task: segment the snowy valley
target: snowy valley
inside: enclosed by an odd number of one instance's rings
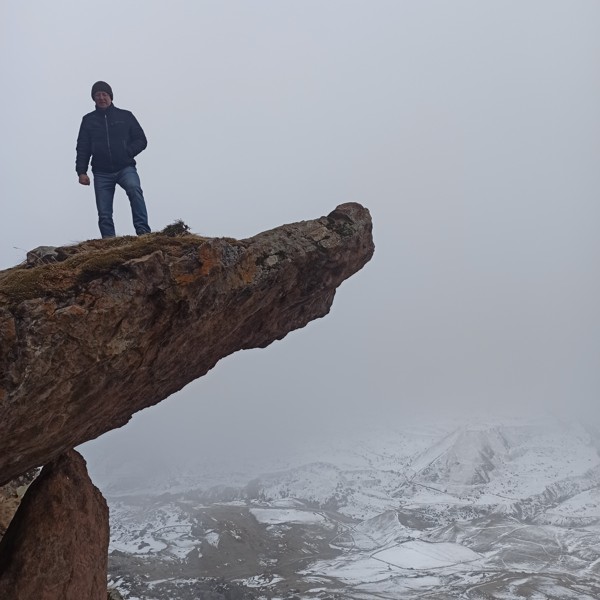
[[[111,512],[110,581],[129,600],[247,599],[282,600],[457,598],[510,600],[520,598],[594,599],[600,597],[600,433],[575,421],[549,417],[533,421],[515,419],[392,424],[386,429],[373,429],[341,442],[330,440],[282,463],[282,457],[236,469],[199,464],[157,479],[141,478],[135,464],[93,461],[89,466],[109,501]]]

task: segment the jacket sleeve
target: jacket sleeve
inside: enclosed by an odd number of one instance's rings
[[[135,157],[147,147],[147,139],[143,130],[139,123],[133,114],[131,114],[130,138],[127,149],[131,157]]]
[[[91,137],[88,129],[86,126],[85,119],[83,119],[79,130],[76,147],[76,171],[78,175],[83,174],[87,172],[92,150]]]

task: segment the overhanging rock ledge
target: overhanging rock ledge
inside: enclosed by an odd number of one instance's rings
[[[183,235],[174,237],[159,234],[92,241],[56,250],[60,262],[27,268],[23,265],[0,273],[0,484],[49,461],[65,451],[126,423],[135,412],[159,402],[207,372],[222,358],[238,350],[265,346],[329,312],[337,286],[368,263],[374,252],[370,211],[355,202],[341,205],[324,218],[284,225],[244,240]]]

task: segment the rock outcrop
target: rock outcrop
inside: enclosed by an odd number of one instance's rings
[[[263,347],[329,312],[336,289],[342,281],[363,267],[373,254],[372,226],[369,211],[357,204],[344,204],[320,219],[281,226],[245,240],[152,234],[138,238],[114,238],[54,249],[51,264],[24,265],[0,273],[0,485],[74,447],[126,423],[135,412],[159,402],[210,370],[222,358],[238,350]]]
[[[72,449],[45,466],[41,473],[28,489],[0,545],[0,598],[15,600],[107,600],[106,580],[109,534],[108,508],[105,500],[89,479],[84,459]]]

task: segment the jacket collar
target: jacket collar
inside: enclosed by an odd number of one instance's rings
[[[110,106],[105,109],[99,108],[100,107],[95,107],[95,112],[100,115],[109,114],[116,108],[112,102]]]

